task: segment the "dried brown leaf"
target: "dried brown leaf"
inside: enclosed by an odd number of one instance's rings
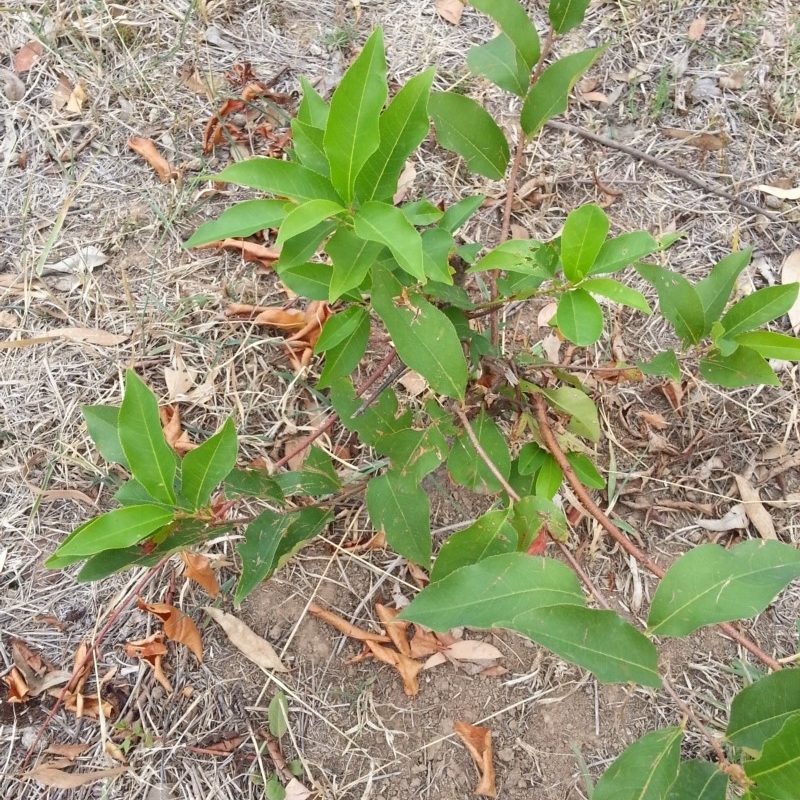
[[[332,612],[325,609],[315,603],[311,603],[308,609],[309,612],[333,627],[347,637],[366,642],[371,641],[390,644],[391,640],[387,635],[374,633],[360,628]]]
[[[115,334],[98,329],[78,327],[69,327],[65,328],[55,328],[46,335],[59,336],[74,342],[83,342],[100,346],[114,346],[122,343],[130,339],[129,334]]]
[[[186,577],[198,583],[213,599],[219,594],[219,585],[215,574],[212,569],[210,560],[205,556],[187,551],[181,551],[181,557],[186,567]]]
[[[786,257],[782,266],[781,277],[782,284],[784,285],[796,282],[800,282],[800,249],[796,249]],[[794,335],[800,334],[800,295],[788,312],[789,319]]]
[[[702,36],[707,24],[707,19],[706,15],[702,15],[691,22],[688,30],[687,37],[690,41],[698,41]]]
[[[66,103],[65,108],[66,111],[72,114],[80,114],[87,97],[85,89],[82,83],[78,82],[71,91]]]
[[[742,530],[747,527],[748,521],[744,504],[734,504],[723,517],[715,520],[697,519],[694,523],[703,529],[715,532],[723,532],[733,530]]]
[[[786,200],[800,200],[800,187],[785,188],[777,186],[773,186],[764,184],[759,184],[754,187],[754,189],[775,197]]]
[[[418,676],[423,666],[417,661],[403,654],[386,647],[374,641],[366,641],[367,645],[377,659],[395,668],[401,677],[404,693],[410,697],[415,697],[419,691],[419,683]]]
[[[482,661],[498,659],[502,657],[502,654],[497,647],[488,643],[477,640],[465,640],[461,639],[454,642],[448,646],[443,650],[444,654],[452,659],[464,661]]]
[[[410,623],[406,621],[395,621],[394,619],[399,613],[398,609],[389,607],[377,602],[375,606],[376,613],[387,634],[399,652],[411,658],[411,650],[407,635]]]
[[[27,71],[39,60],[43,53],[43,46],[39,41],[31,40],[22,47],[14,57],[13,66],[14,70],[18,75]]]
[[[6,702],[16,704],[24,703],[31,699],[31,692],[24,675],[17,667],[12,667],[11,671],[0,678],[8,687],[8,692]]]
[[[91,745],[87,743],[79,744],[51,744],[44,752],[54,755],[58,755],[73,761],[80,755],[88,749]]]
[[[46,762],[23,774],[23,778],[34,780],[44,786],[62,789],[74,789],[98,781],[116,777],[128,771],[128,767],[122,767],[83,772],[68,773],[52,766],[52,762]]]
[[[280,251],[257,243],[239,239],[229,238],[226,239],[201,245],[197,249],[210,248],[227,248],[239,250],[242,254],[244,260],[250,262],[257,262],[268,266],[277,261],[280,256]]]
[[[715,134],[704,132],[699,133],[675,128],[662,128],[662,133],[669,137],[681,140],[686,144],[704,151],[718,151],[724,149],[727,145],[729,140],[726,134]]]
[[[663,430],[670,426],[667,421],[661,414],[645,411],[639,411],[637,414],[644,422],[658,430]]]
[[[489,728],[475,726],[457,719],[454,724],[454,730],[466,747],[477,767],[481,777],[474,793],[481,796],[497,797],[496,781],[495,772],[492,759],[493,753],[491,738],[491,732]]]
[[[179,409],[178,405],[168,405],[159,408],[159,413],[162,425],[163,432],[168,443],[178,455],[184,456],[188,451],[198,448],[197,444],[191,442],[187,432],[182,428]]]
[[[165,603],[146,603],[140,597],[137,602],[139,608],[153,614],[163,621],[164,634],[171,640],[187,646],[195,655],[200,664],[203,660],[203,647],[200,632],[193,620],[176,607]]]
[[[173,690],[171,683],[163,672],[163,658],[168,652],[164,642],[164,634],[159,631],[144,639],[126,643],[124,649],[129,658],[137,658],[145,662],[154,670],[154,674],[159,683],[164,687],[168,694],[172,694]]]
[[[428,630],[424,630],[419,626],[415,626],[415,631],[410,643],[410,651],[409,655],[414,658],[422,658],[440,652],[444,647],[434,632]]]
[[[128,147],[146,160],[149,165],[154,169],[161,182],[165,184],[169,183],[178,176],[177,170],[159,153],[152,139],[140,137],[131,137],[128,141]]]
[[[456,26],[460,25],[460,21],[464,8],[464,2],[461,0],[435,0],[435,8],[440,17],[446,21]]]
[[[778,538],[775,530],[774,523],[771,516],[762,503],[758,492],[743,475],[733,474],[748,518],[762,538],[767,540]]]
[[[234,616],[214,607],[203,607],[204,612],[214,620],[223,630],[230,641],[250,660],[261,668],[278,672],[288,672],[289,670],[283,665],[271,644],[257,634],[243,622]]]
[[[726,90],[740,90],[744,84],[745,78],[745,73],[741,71],[735,71],[727,75],[720,76],[718,83],[720,88]]]
[[[3,93],[8,100],[12,102],[18,102],[25,96],[25,85],[16,74],[9,70],[0,67],[0,83],[2,83],[2,89]]]

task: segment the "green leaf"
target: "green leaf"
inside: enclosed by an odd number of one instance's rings
[[[358,416],[353,416],[362,404],[362,400],[356,396],[352,383],[349,379],[342,377],[331,382],[331,402],[341,422],[347,430],[357,433],[364,443],[372,446],[380,437],[410,428],[412,420],[410,410],[398,415],[398,402],[395,393],[390,389],[385,389],[378,395],[377,399]]]
[[[563,34],[581,24],[584,18],[586,10],[589,4],[589,0],[550,0],[548,10],[548,15],[552,26],[556,33]]]
[[[278,246],[283,245],[287,240],[306,232],[315,227],[321,222],[345,211],[344,207],[338,203],[323,199],[321,200],[310,200],[294,208],[290,211],[281,225],[276,242]]]
[[[439,223],[439,227],[453,234],[480,208],[486,198],[484,195],[474,195],[476,196],[467,197],[450,206],[445,210],[444,215]]]
[[[120,464],[128,469],[128,463],[121,445],[119,437],[119,408],[114,406],[97,405],[82,407],[82,412],[90,435],[101,454],[108,461]]]
[[[689,281],[679,274],[656,265],[644,264],[634,266],[641,276],[655,287],[658,294],[661,313],[673,326],[678,336],[684,344],[697,344],[705,333],[705,312],[699,294]]]
[[[278,227],[286,216],[284,201],[272,199],[259,199],[240,202],[225,210],[219,218],[202,224],[184,244],[187,249],[229,238],[237,238],[246,237],[264,229]]]
[[[320,351],[323,347],[326,351],[325,365],[317,384],[318,389],[327,388],[335,378],[350,374],[356,367],[361,360],[366,350],[370,333],[370,324],[369,315],[361,306],[353,306],[345,311],[330,318],[326,323],[321,337],[316,346],[316,350]],[[348,318],[344,326],[340,325],[339,331],[330,335],[339,340],[334,344],[320,343],[331,322],[349,313],[353,312]],[[349,328],[346,332],[342,333],[342,327]]]
[[[462,430],[454,442],[447,464],[447,468],[452,479],[457,483],[473,491],[483,494],[498,492],[503,488],[500,482],[477,452],[466,430]],[[471,427],[483,450],[502,476],[507,480],[510,470],[511,460],[505,436],[485,411],[481,410],[477,417],[471,422]]]
[[[558,541],[567,541],[569,531],[565,515],[552,501],[538,495],[526,495],[513,503],[511,523],[519,535],[518,550],[526,552],[531,543],[536,539],[542,527],[546,526],[551,537]]]
[[[659,250],[659,244],[648,232],[641,231],[624,234],[606,241],[601,248],[591,268],[587,274],[592,275],[613,273]]]
[[[427,278],[440,284],[452,285],[453,281],[449,258],[450,253],[454,247],[454,239],[452,235],[443,229],[436,227],[423,231],[421,235],[423,248],[424,269]]]
[[[123,483],[114,494],[114,499],[122,505],[137,505],[144,504],[149,505],[153,504],[160,505],[137,480],[131,478]],[[170,508],[170,505],[164,505],[165,508]]]
[[[333,519],[333,513],[316,507],[310,506],[300,510],[294,517],[288,528],[282,536],[275,553],[276,570],[280,568],[309,541],[319,535]]]
[[[577,283],[585,277],[594,263],[606,239],[609,228],[609,220],[604,211],[594,204],[588,204],[571,212],[566,219],[561,236],[561,261],[565,277],[572,283]]]
[[[500,554],[513,552],[517,549],[518,541],[517,532],[509,522],[512,513],[509,509],[487,512],[468,527],[449,536],[440,549],[431,572],[431,581],[437,582],[461,567],[477,563],[485,558]]]
[[[726,334],[726,338],[732,338],[739,334],[752,330],[779,317],[790,310],[797,298],[800,284],[795,283],[763,288],[737,302],[720,320]]]
[[[544,463],[545,459],[548,454],[547,450],[536,443],[528,443],[521,448],[518,457],[518,470],[521,475],[532,475],[539,471]]]
[[[275,570],[277,562],[277,553],[281,540],[293,519],[292,515],[278,512],[267,509],[257,516],[245,529],[244,540],[238,543],[236,549],[242,561],[242,572],[234,594],[234,605],[237,609],[246,597],[265,579]]]
[[[330,166],[324,148],[324,129],[314,127],[295,118],[291,121],[293,153],[295,157],[303,166],[308,168],[328,179],[330,178]]]
[[[324,301],[329,299],[330,287],[333,277],[333,270],[329,265],[317,262],[307,262],[296,266],[280,269],[280,279],[291,290],[302,297],[312,300]]]
[[[417,201],[409,203],[405,203],[401,208],[403,213],[411,224],[417,226],[423,226],[435,224],[443,218],[443,212],[429,201],[423,198]]]
[[[649,316],[653,313],[646,299],[641,293],[611,278],[593,278],[582,281],[581,287],[591,293],[608,298],[618,303],[643,312]]]
[[[648,619],[648,632],[652,635],[685,636],[701,626],[748,618],[760,613],[789,582],[800,576],[800,551],[789,545],[774,541],[749,540],[727,550],[715,544],[699,545],[681,556],[669,569],[656,590]]]
[[[475,0],[469,4],[491,17],[498,25],[504,34],[511,40],[530,71],[537,62],[540,56],[540,46],[538,33],[525,8],[516,0]]]
[[[357,236],[354,232],[344,227],[340,227],[326,244],[325,250],[330,256],[333,263],[333,273],[330,283],[330,303],[334,301],[350,290],[361,286],[375,260],[383,248],[381,243]]]
[[[312,85],[306,78],[301,76],[300,80],[302,95],[302,99],[297,111],[296,118],[305,124],[312,126],[319,129],[323,129],[327,123],[329,112],[329,106]]]
[[[269,703],[267,715],[270,734],[279,740],[288,731],[288,702],[286,696],[283,692],[278,691]]]
[[[492,556],[456,570],[422,590],[398,617],[421,624],[438,631],[448,631],[452,628],[462,626],[481,628],[510,627],[513,619],[526,611],[547,606],[570,604],[574,606],[584,606],[584,598],[578,578],[567,566],[553,559],[530,556],[517,552]]]
[[[219,432],[197,448],[186,453],[182,461],[181,476],[181,494],[189,501],[192,509],[199,509],[207,504],[215,487],[229,474],[236,464],[237,450],[237,436],[233,420],[228,418]]]
[[[779,732],[765,742],[761,756],[758,760],[744,762],[746,776],[757,784],[754,792],[757,797],[773,800],[797,800],[800,783],[800,713],[789,718]]]
[[[509,37],[502,33],[483,45],[471,47],[467,55],[467,65],[473,74],[485,77],[499,87],[520,97],[524,97],[528,90],[530,83],[530,69]]]
[[[549,246],[532,240],[524,239],[516,240],[512,239],[500,244],[485,255],[467,270],[470,274],[492,270],[500,270],[527,275],[539,274],[545,277],[549,275],[549,266],[552,260],[552,251]]]
[[[585,290],[578,288],[563,294],[559,301],[555,320],[558,328],[564,336],[572,342],[580,346],[588,346],[598,341],[602,335],[603,325],[603,312],[596,300]]]
[[[563,472],[553,456],[549,453],[546,453],[541,466],[537,473],[535,484],[535,491],[536,495],[552,500],[560,488],[563,478]]]
[[[564,112],[567,108],[569,94],[575,84],[584,72],[589,69],[605,50],[605,46],[583,51],[559,59],[544,70],[538,80],[531,88],[524,101],[520,119],[523,130],[528,137],[532,136],[544,125],[547,120]]]
[[[447,456],[450,448],[440,429],[435,424],[422,430],[410,428],[379,436],[372,445],[378,452],[389,457],[392,462],[392,472],[404,479],[408,478],[419,482],[428,474],[437,468]]]
[[[223,490],[226,498],[251,497],[274,502],[278,504],[283,504],[285,499],[282,490],[265,470],[235,468],[224,478]]]
[[[390,470],[385,474],[371,480],[367,486],[366,501],[371,522],[376,529],[383,531],[390,546],[400,555],[426,569],[429,568],[431,556],[430,509],[427,495],[415,479],[404,478]]]
[[[739,275],[749,262],[752,254],[752,249],[748,249],[733,253],[719,261],[712,269],[708,276],[696,284],[695,288],[701,300],[706,316],[706,333],[711,330],[711,325],[720,318],[735,286]]]
[[[606,487],[606,482],[595,466],[589,458],[581,453],[569,452],[566,456],[576,475],[582,484],[589,487],[602,490]]]
[[[339,204],[343,200],[337,193],[330,181],[317,173],[294,162],[284,161],[272,158],[257,157],[229,165],[222,172],[210,177],[214,181],[232,183],[270,193],[280,197],[287,197],[298,203],[319,199],[325,199]]]
[[[436,129],[437,140],[441,146],[463,157],[469,170],[489,178],[498,180],[502,178],[510,158],[509,148],[505,136],[490,114],[481,106],[469,97],[449,92],[431,92],[428,109]]]
[[[124,396],[118,419],[120,443],[132,474],[156,500],[168,504],[174,504],[176,498],[174,488],[176,469],[176,456],[166,441],[161,426],[156,398],[136,373],[129,369],[126,373]]]
[[[324,352],[347,340],[358,327],[362,319],[367,313],[361,306],[351,306],[330,317],[325,323],[314,349],[315,354]]]
[[[716,765],[706,761],[694,760],[680,762],[677,778],[670,788],[666,796],[666,800],[719,800],[726,800],[727,794],[728,777]]]
[[[297,494],[316,496],[323,496],[337,492],[341,487],[341,481],[336,473],[330,456],[317,447],[312,446],[301,470],[274,474],[273,479],[286,496]]]
[[[758,352],[762,357],[794,361],[800,360],[800,339],[783,334],[767,331],[752,331],[736,335],[736,342]]]
[[[372,306],[386,326],[402,361],[408,366],[421,374],[428,382],[433,390],[441,394],[458,399],[464,398],[467,376],[467,367],[460,341],[454,327],[445,314],[427,301],[419,294],[411,291],[407,295],[408,305],[397,306],[394,299],[400,294],[401,285],[384,267],[374,267],[373,272]]]
[[[740,345],[731,355],[725,356],[718,351],[713,352],[700,360],[699,365],[700,374],[708,381],[726,388],[738,388],[751,385],[780,385],[780,381],[768,363],[756,350]]]
[[[586,393],[573,387],[563,387],[552,390],[540,390],[550,405],[557,411],[570,415],[571,419],[567,426],[570,431],[593,442],[599,441],[600,435],[600,429],[597,409],[594,403]]]
[[[430,90],[436,68],[431,68],[411,78],[396,95],[380,117],[379,126],[380,143],[377,149],[365,163],[356,180],[355,193],[361,201],[376,200],[391,201],[398,188],[398,180],[406,161],[426,137],[430,126],[427,109]]]
[[[665,376],[675,381],[680,381],[680,366],[675,351],[668,350],[658,354],[648,362],[637,360],[636,364],[643,374],[653,376]]]
[[[655,687],[661,687],[661,679],[658,670],[656,649],[646,636],[624,620],[614,611],[581,607],[573,604],[565,604],[529,609],[514,617],[508,627],[523,634],[568,661],[591,671],[601,683],[623,683],[632,682]]]
[[[281,276],[285,270],[300,266],[306,263],[308,259],[314,256],[324,240],[336,227],[336,223],[329,221],[323,221],[308,230],[293,237],[285,242],[281,249],[279,261],[275,264],[275,268]]]
[[[680,761],[680,747],[683,736],[683,729],[676,726],[650,732],[628,746],[606,771],[596,785],[591,800],[664,800],[678,773]],[[685,795],[683,800],[689,800],[690,795]]]
[[[760,679],[737,694],[732,701],[728,725],[725,734],[727,740],[736,746],[761,751],[766,740],[777,734],[790,717],[800,714],[800,668],[780,670]]]
[[[358,57],[347,70],[332,97],[324,138],[324,146],[330,165],[331,182],[345,200],[352,201],[357,176],[371,155],[378,149],[380,142],[379,118],[388,94],[386,79],[386,66],[382,30],[377,27],[365,44]]]
[[[78,533],[69,537],[55,552],[48,561],[73,556],[89,556],[106,550],[127,548],[150,536],[154,531],[170,522],[174,515],[174,511],[152,505],[128,506],[105,513],[81,527]]]
[[[426,282],[422,240],[420,234],[408,220],[399,208],[381,202],[371,201],[364,204],[355,215],[354,228],[356,236],[387,246],[403,270],[422,283]]]

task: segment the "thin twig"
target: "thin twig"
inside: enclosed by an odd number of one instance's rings
[[[548,128],[569,132],[606,147],[612,148],[653,165],[660,169],[688,182],[709,193],[714,194],[757,214],[763,215],[769,219],[783,224],[795,237],[800,238],[800,228],[787,221],[779,214],[762,207],[726,190],[722,187],[700,179],[688,171],[678,167],[638,149],[625,144],[591,132],[580,127],[556,120],[549,120],[546,124]]]
[[[622,548],[659,579],[663,578],[665,571],[654,562],[617,527],[594,501],[575,473],[555,438],[548,420],[544,398],[539,394],[534,394],[532,402],[542,439],[548,451],[552,454],[578,499],[590,513]],[[721,623],[718,627],[772,670],[781,670],[781,665],[730,623]]]

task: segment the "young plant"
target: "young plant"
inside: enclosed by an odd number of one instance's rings
[[[790,310],[798,295],[798,284],[766,288],[728,305],[751,251],[736,252],[720,261],[697,285],[649,260],[673,241],[640,231],[609,238],[610,220],[596,204],[573,210],[556,241],[504,240],[492,248],[457,243],[455,234],[483,204],[483,196],[467,197],[445,209],[424,198],[398,206],[393,203],[403,165],[428,135],[432,119],[439,144],[461,155],[468,169],[496,180],[504,176],[512,154],[505,135],[488,112],[468,96],[433,90],[434,69],[416,75],[389,100],[382,32],[375,30],[327,103],[307,82],[292,130],[294,150],[289,161],[260,158],[234,164],[213,177],[271,195],[238,203],[196,231],[187,247],[277,227],[281,253],[275,268],[284,284],[308,300],[328,301],[335,308],[315,347],[326,359],[316,388],[327,391],[341,424],[388,462],[387,470],[366,480],[364,497],[371,521],[398,553],[429,571],[431,580],[400,617],[442,631],[458,626],[515,630],[594,674],[599,681],[670,687],[659,668],[656,636],[687,636],[699,627],[755,616],[800,572],[800,552],[781,542],[747,541],[729,550],[706,544],[686,553],[663,574],[596,506],[582,487],[604,488],[605,482],[589,454],[601,435],[597,408],[582,383],[534,351],[507,357],[497,349],[495,337],[475,329],[471,320],[496,313],[506,303],[544,296],[558,301],[552,327],[578,347],[590,347],[603,336],[604,310],[597,298],[652,315],[645,296],[613,277],[631,265],[657,291],[660,314],[671,323],[680,346],[637,366],[642,373],[678,378],[696,365],[702,377],[725,388],[779,383],[767,359],[800,360],[800,340],[761,328]],[[123,466],[132,476],[114,495],[122,507],[79,526],[46,563],[55,569],[84,560],[78,580],[97,580],[123,567],[156,565],[163,557],[238,526],[244,527],[236,605],[330,522],[336,496],[345,488],[324,451],[312,448],[301,470],[275,473],[236,468],[236,432],[230,419],[214,437],[179,460],[163,439],[155,398],[133,372],[128,371],[122,406],[84,408],[88,428],[104,457]],[[798,671],[791,670],[766,676],[736,696],[725,735],[728,754],[709,736],[718,763],[679,760],[683,727],[655,730],[630,746],[599,781],[593,798],[725,797],[730,778],[753,798],[795,797],[800,721]],[[603,53],[599,47],[546,63],[555,38],[581,23],[589,0],[550,0],[548,35],[544,42],[518,0],[481,0],[472,4],[493,18],[501,33],[467,55],[471,70],[520,98],[520,134],[509,178],[504,228],[524,147],[550,118],[566,109],[571,86]],[[662,580],[654,596],[645,631],[634,626],[589,585],[598,606],[588,603],[580,574],[559,559],[541,555],[549,539],[564,545],[570,536],[566,517],[553,500],[565,476],[603,526]],[[401,363],[423,375],[430,390],[423,407],[402,407],[391,387],[363,403],[348,376],[362,360],[376,320],[387,330]],[[455,484],[496,500],[491,510],[447,540],[433,559],[426,477],[443,465]],[[266,508],[253,519],[227,521],[227,510],[240,496],[260,499]],[[463,263],[468,274],[489,277],[489,292],[475,297],[453,279]],[[521,446],[511,445],[495,417],[506,406],[516,418],[515,430],[531,434]],[[547,413],[566,419],[566,433],[555,438]],[[290,500],[298,495],[317,500],[299,509]]]

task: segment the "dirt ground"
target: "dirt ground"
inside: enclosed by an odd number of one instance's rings
[[[75,526],[112,505],[108,468],[90,441],[79,410],[84,405],[120,402],[122,371],[132,365],[165,402],[179,402],[185,428],[196,442],[205,439],[232,413],[241,437],[241,463],[279,455],[286,441],[314,429],[325,399],[308,391],[320,366],[298,379],[275,338],[224,316],[229,301],[280,305],[287,297],[277,280],[229,251],[184,250],[180,243],[244,192],[211,193],[199,176],[231,163],[231,147],[202,152],[205,121],[236,91],[225,75],[247,61],[255,75],[289,96],[273,113],[277,128],[294,106],[302,75],[327,96],[375,24],[384,25],[390,82],[395,89],[426,65],[437,64],[436,89],[458,88],[487,103],[505,125],[515,108],[465,69],[467,48],[492,36],[492,22],[468,7],[456,27],[437,16],[433,0],[123,2],[26,2],[0,11],[0,49],[6,69],[27,41],[43,42],[42,56],[0,95],[0,243],[0,673],[10,670],[15,636],[60,669],[70,669],[78,643],[94,637],[142,576],[127,572],[96,585],[76,584],[73,570],[48,572],[42,562]],[[504,675],[484,678],[467,664],[447,664],[423,672],[419,697],[409,700],[392,670],[373,661],[346,663],[360,651],[306,611],[313,599],[363,627],[375,629],[374,602],[410,600],[415,589],[405,563],[389,552],[348,553],[341,544],[371,535],[365,509],[356,503],[340,509],[330,530],[248,598],[237,614],[275,646],[291,672],[265,674],[242,656],[201,612],[209,598],[179,574],[177,558],[142,590],[147,601],[161,600],[174,584],[174,601],[202,627],[203,665],[183,648],[172,648],[166,666],[176,691],[168,696],[149,670],[126,657],[121,646],[154,631],[152,617],[125,609],[101,643],[96,676],[114,671],[106,686],[119,708],[118,720],[92,721],[59,711],[36,740],[53,699],[11,705],[0,683],[0,790],[5,798],[256,798],[274,768],[260,737],[271,697],[282,690],[290,700],[285,756],[301,761],[301,782],[329,800],[471,797],[478,773],[452,730],[455,719],[491,727],[500,798],[577,800],[628,743],[646,731],[682,721],[666,695],[641,688],[605,686],[518,636],[500,631],[464,631],[501,649]],[[547,129],[527,148],[514,222],[536,239],[555,236],[570,210],[589,201],[605,205],[614,233],[638,229],[687,234],[670,250],[669,263],[694,281],[734,247],[756,248],[741,290],[779,282],[784,257],[800,246],[798,203],[763,195],[755,185],[800,185],[800,13],[791,2],[614,1],[592,3],[585,24],[556,44],[558,55],[609,41],[609,50],[575,92],[565,121],[650,154],[653,164],[563,130]],[[696,523],[721,517],[739,500],[733,474],[746,474],[758,489],[782,541],[800,543],[800,510],[784,498],[800,490],[797,371],[787,367],[780,387],[726,393],[687,379],[679,388],[654,380],[603,388],[600,461],[618,489],[597,499],[633,528],[662,566],[699,542],[757,536],[754,528],[715,535]],[[705,724],[720,733],[750,656],[712,629],[683,640],[663,642],[662,665]],[[604,541],[599,530],[583,522],[571,544],[582,564],[617,606],[642,621],[656,584]],[[79,760],[81,770],[118,767],[103,748],[108,741],[131,742],[124,776],[74,789],[46,788],[19,775],[29,747],[35,764],[48,744],[89,744]],[[449,201],[479,191],[501,201],[503,184],[472,177],[429,139],[420,151],[410,196]],[[664,324],[620,312],[591,356],[596,366],[613,358],[647,358],[670,339]],[[795,655],[800,594],[795,585],[745,630],[777,659]],[[438,473],[427,480],[439,540],[480,512]],[[166,185],[126,144],[131,136],[150,137],[181,175]],[[508,318],[503,343],[510,352],[539,340],[535,308]],[[229,612],[236,571],[234,537],[210,544]],[[673,165],[766,209],[762,215],[703,190],[662,168]],[[500,230],[500,203],[482,210],[466,239],[495,242]],[[683,755],[710,755],[689,726]],[[93,269],[62,262],[93,247]],[[674,135],[675,130],[710,134],[702,148]],[[59,333],[66,328],[102,330],[101,340]],[[546,4],[530,2],[540,32],[546,29]],[[230,753],[208,753],[217,743],[245,737]],[[381,355],[376,350],[358,368],[362,380]],[[322,443],[331,449],[344,438],[338,432]]]

